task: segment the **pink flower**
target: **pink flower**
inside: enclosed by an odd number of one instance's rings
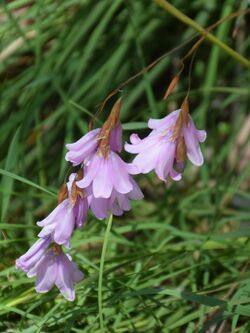
[[[147,126],[153,131],[145,138],[141,140],[137,134],[132,134],[130,138],[131,144],[125,144],[125,150],[131,153],[138,154],[133,161],[134,166],[142,173],[147,173],[155,169],[156,174],[161,180],[165,181],[168,176],[177,181],[181,179],[181,171],[177,172],[174,168],[175,162],[178,169],[183,163],[183,159],[178,157],[184,153],[193,164],[200,167],[204,162],[202,153],[200,149],[199,143],[205,141],[206,137],[206,132],[203,130],[197,130],[190,115],[188,116],[187,121],[181,118],[181,110],[177,110],[162,119],[150,119]]]
[[[47,249],[50,241],[50,238],[40,239],[30,248],[26,254],[16,260],[16,267],[26,272],[29,278],[36,277],[36,286],[35,288],[38,293],[47,293],[55,284],[63,296],[69,301],[73,301],[75,298],[74,284],[80,281],[84,278],[84,274],[79,270],[77,265],[72,260],[69,254],[64,254],[59,246],[55,244],[52,249]]]
[[[52,239],[55,243],[69,247],[70,241],[71,236],[75,227],[81,227],[84,222],[85,221],[88,209],[88,202],[87,197],[80,198],[82,197],[77,196],[75,201],[72,204],[71,196],[71,192],[73,183],[76,177],[76,174],[71,174],[69,178],[67,185],[69,197],[63,200],[44,220],[37,222],[37,226],[44,227],[38,235],[38,236],[43,238],[50,235]]]
[[[67,160],[71,161],[74,165],[82,163],[83,178],[77,181],[76,185],[84,190],[87,194],[90,207],[97,218],[102,219],[108,216],[111,212],[115,215],[122,215],[123,211],[129,210],[131,208],[129,199],[141,199],[143,195],[131,175],[138,173],[137,169],[131,164],[125,163],[118,154],[122,148],[122,128],[119,120],[119,116],[121,105],[121,98],[114,105],[109,117],[101,128],[90,132],[77,142],[66,147],[70,150],[66,157]]]

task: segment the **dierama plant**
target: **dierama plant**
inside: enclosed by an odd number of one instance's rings
[[[109,116],[102,127],[90,131],[76,142],[66,145],[68,152],[64,158],[75,166],[79,166],[79,171],[70,175],[67,183],[63,184],[58,196],[58,205],[45,219],[37,223],[42,229],[38,235],[39,238],[25,254],[16,260],[16,267],[24,271],[28,277],[36,277],[36,292],[43,293],[48,291],[55,285],[66,299],[72,302],[75,298],[74,284],[83,279],[84,275],[72,260],[69,254],[63,252],[63,246],[69,249],[71,236],[76,228],[80,228],[86,220],[89,208],[98,219],[106,218],[111,214],[119,216],[131,209],[130,200],[142,200],[143,195],[133,176],[140,173],[147,173],[154,169],[161,180],[165,181],[168,176],[177,181],[181,179],[186,156],[194,165],[199,166],[203,164],[203,156],[198,144],[206,139],[206,131],[197,130],[189,113],[188,102],[186,98],[180,109],[173,112],[162,119],[150,119],[147,126],[153,131],[145,138],[141,140],[137,134],[132,134],[130,138],[131,144],[125,143],[125,150],[137,155],[132,163],[126,163],[120,156],[122,149],[122,129],[120,121],[121,98],[114,105]]]

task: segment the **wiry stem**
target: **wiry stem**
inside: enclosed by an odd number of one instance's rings
[[[111,214],[108,221],[106,230],[104,238],[103,246],[102,250],[100,266],[99,272],[98,287],[98,299],[99,315],[100,327],[101,333],[103,333],[105,332],[103,316],[102,296],[103,277],[104,265],[105,257],[107,249],[108,242],[112,224],[113,217],[112,214]]]
[[[250,68],[250,61],[241,55],[224,43],[219,39],[210,33],[196,22],[184,14],[168,2],[169,1],[163,0],[154,0],[155,2],[172,15],[174,16],[187,25],[193,28],[200,33],[204,35],[205,38],[222,49],[232,57],[245,66],[245,67]]]

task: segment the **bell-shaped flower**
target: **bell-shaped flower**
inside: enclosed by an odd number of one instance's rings
[[[25,265],[25,269],[19,265],[21,258],[17,260],[17,268],[20,268],[24,270],[29,278],[36,277],[35,290],[39,293],[45,293],[49,291],[54,285],[58,288],[63,296],[69,301],[73,301],[75,298],[74,284],[80,281],[84,278],[84,274],[79,270],[77,265],[74,263],[69,255],[63,253],[61,248],[55,243],[52,248],[46,252],[43,252],[39,259],[33,261],[32,265],[29,264],[29,269]],[[26,254],[27,256],[32,248],[31,248]]]
[[[130,138],[131,144],[125,143],[125,150],[129,152],[138,155],[133,159],[133,164],[140,172],[145,174],[153,170],[161,180],[165,181],[168,176],[177,181],[182,178],[180,167],[183,163],[186,155],[195,166],[201,166],[204,161],[199,143],[205,141],[206,137],[206,132],[203,130],[197,130],[191,117],[187,113],[183,115],[182,109],[173,112],[162,119],[149,119],[148,126],[152,131],[145,139],[140,139],[137,134],[132,134]]]
[[[55,243],[69,247],[70,243],[70,239],[72,234],[75,227],[81,227],[84,222],[85,221],[88,209],[88,201],[86,196],[78,196],[77,189],[75,184],[76,174],[71,174],[69,178],[69,182],[67,184],[67,196],[44,220],[37,222],[37,226],[44,227],[38,235],[38,236],[43,238],[50,235],[52,239]],[[72,191],[74,187],[75,191]]]
[[[122,148],[122,128],[119,120],[119,116],[121,105],[121,98],[114,105],[109,116],[101,128],[96,131],[95,142],[97,142],[95,150],[89,151],[85,154],[81,154],[82,158],[77,161],[80,162],[84,162],[82,167],[84,171],[84,177],[76,183],[78,187],[83,189],[89,193],[91,193],[91,200],[89,199],[95,213],[98,207],[97,201],[100,202],[100,210],[105,211],[105,213],[100,214],[94,213],[98,216],[107,216],[107,211],[117,212],[115,215],[121,215],[124,210],[118,202],[122,203],[130,198],[131,195],[128,193],[133,193],[135,185],[131,175],[138,173],[137,169],[131,164],[125,163],[118,154]],[[73,164],[76,163],[76,159],[70,159],[68,154],[66,159],[71,161]],[[84,138],[82,139],[86,145],[84,149],[89,145]],[[84,137],[87,137],[92,132],[90,132]],[[94,199],[104,199],[99,201]],[[127,203],[126,210],[128,210],[128,205]],[[72,148],[70,147],[67,144],[67,148]]]

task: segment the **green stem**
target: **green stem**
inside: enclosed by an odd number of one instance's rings
[[[105,257],[107,249],[108,242],[112,225],[113,215],[111,214],[108,221],[106,230],[102,249],[100,265],[98,283],[98,304],[99,312],[100,328],[101,332],[104,333],[105,331],[104,326],[103,315],[102,296],[103,277],[104,265]]]
[[[174,16],[187,25],[191,27],[200,33],[203,34],[205,38],[222,49],[232,57],[245,66],[245,67],[250,68],[250,61],[241,55],[224,43],[219,39],[210,33],[209,33],[201,26],[193,20],[184,14],[168,2],[169,1],[163,0],[153,0],[161,7],[172,15]]]

